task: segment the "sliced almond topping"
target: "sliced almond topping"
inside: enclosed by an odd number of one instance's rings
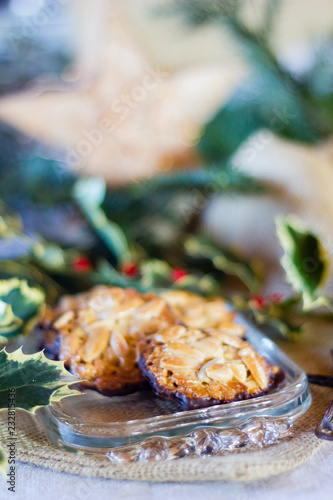
[[[77,301],[75,297],[76,296],[67,295],[65,295],[61,297],[59,301],[59,306],[60,310],[65,311],[63,312],[68,311],[74,309],[77,307]]]
[[[239,337],[243,337],[245,334],[246,330],[244,326],[240,324],[230,322],[226,323],[222,322],[216,327],[224,333],[228,334],[229,335],[233,335]]]
[[[143,335],[147,335],[152,334],[156,332],[164,327],[164,329],[167,325],[167,323],[157,318],[152,318],[154,319],[144,320],[136,320],[132,321],[130,326],[129,329],[129,335],[133,335],[137,333],[141,333]]]
[[[88,308],[78,311],[78,319],[87,325],[88,325],[94,322],[98,319],[95,313],[92,309]]]
[[[180,337],[186,332],[186,328],[182,326],[173,326],[159,332],[154,335],[154,339],[158,342],[165,342],[169,340],[175,339]]]
[[[195,343],[195,347],[202,352],[205,358],[207,359],[215,357],[223,357],[223,348],[220,342],[212,337],[208,337],[210,338],[205,338]]]
[[[223,357],[218,357],[209,361],[202,366],[199,371],[197,375],[198,379],[203,380],[208,380],[207,377],[206,368],[208,368],[213,365],[215,365],[218,363],[223,363],[224,361]]]
[[[129,351],[129,347],[127,342],[124,337],[119,331],[115,330],[114,330],[111,335],[110,340],[110,345],[115,354],[119,357],[123,357],[127,355]]]
[[[208,377],[216,381],[220,382],[225,383],[232,379],[234,375],[234,374],[230,367],[224,364],[220,363],[216,364],[214,364],[207,367],[206,368],[206,373]]]
[[[180,306],[188,304],[189,298],[196,297],[195,295],[183,290],[166,290],[168,291],[164,291],[161,295],[170,305],[175,306]]]
[[[228,312],[226,311],[226,307],[224,302],[219,299],[215,299],[217,300],[212,300],[206,303],[204,309],[204,313],[211,325],[217,321],[228,318]]]
[[[259,388],[258,384],[254,381],[256,380],[247,380],[246,384],[249,392],[257,392]]]
[[[204,354],[194,347],[187,345],[187,344],[175,341],[170,341],[167,346],[167,350],[171,353],[177,355],[183,356],[192,357],[201,362],[204,358]]]
[[[109,294],[101,292],[101,293],[96,295],[92,297],[88,300],[88,305],[93,311],[97,312],[101,312],[110,307],[113,303],[112,299]]]
[[[108,345],[110,333],[108,329],[103,321],[99,321],[89,325],[88,338],[82,349],[82,360],[86,362],[90,362],[98,358]]]
[[[53,324],[53,327],[57,329],[63,328],[66,325],[73,319],[74,319],[74,311],[71,310],[64,313],[59,317],[56,320]]]
[[[148,301],[148,302],[142,305],[137,312],[136,314],[137,318],[138,316],[147,319],[155,318],[160,316],[163,310],[166,306],[166,302],[162,299],[157,297]]]
[[[172,370],[190,370],[191,368],[191,360],[188,359],[184,357],[176,356],[163,356],[160,361],[161,367]]]
[[[86,336],[87,338],[87,333],[81,328],[80,327],[76,327],[71,333],[71,336],[74,336],[80,340],[85,340]]]
[[[244,343],[242,340],[232,335],[230,335],[226,333],[222,330],[214,329],[207,329],[206,331],[213,337],[217,338],[218,339],[225,344],[233,347],[240,348]]]
[[[263,366],[256,358],[253,354],[243,354],[242,359],[245,364],[250,371],[254,379],[257,383],[261,389],[265,389],[267,387],[268,383],[268,377],[264,367]]]
[[[141,352],[145,350],[148,346],[146,340],[140,340],[135,343],[135,359],[137,362],[141,354]]]
[[[118,305],[116,310],[117,316],[121,317],[130,315],[134,315],[138,309],[143,303],[143,299],[139,296],[132,296],[134,297],[125,298],[127,299],[123,301]]]
[[[240,362],[233,362],[229,364],[228,365],[233,372],[234,374],[234,376],[239,382],[244,383],[246,382],[247,374],[247,370],[244,364]]]

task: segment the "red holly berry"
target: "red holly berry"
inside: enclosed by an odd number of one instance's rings
[[[138,265],[134,262],[128,261],[130,262],[125,262],[122,266],[122,273],[126,275],[127,277],[132,278],[136,277],[139,273],[139,269]]]
[[[258,294],[253,294],[250,300],[250,301],[252,305],[255,309],[259,310],[263,309],[263,308],[265,304],[265,300],[263,296]]]
[[[75,256],[72,260],[72,266],[75,272],[80,273],[86,273],[92,270],[92,265],[90,261],[87,257],[83,255]]]
[[[184,277],[188,275],[188,272],[183,268],[174,268],[171,272],[171,279],[174,283],[175,282]]]

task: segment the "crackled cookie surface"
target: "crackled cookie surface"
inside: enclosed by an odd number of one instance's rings
[[[225,301],[221,297],[204,298],[191,292],[180,290],[167,290],[160,295],[167,301],[176,317],[185,325],[192,328],[215,328],[222,329],[227,333],[241,337],[245,335],[245,330],[243,326],[233,322],[235,314],[229,310]]]
[[[266,393],[272,386],[279,371],[278,367],[273,367],[246,342],[221,330],[215,329],[198,330],[181,326],[172,326],[151,336],[151,346],[141,353],[139,365],[143,373],[150,382],[155,393],[159,396],[177,401],[187,409],[198,408],[255,397]]]
[[[115,287],[98,286],[88,292],[73,296],[64,296],[55,309],[47,311],[42,326],[46,330],[45,341],[46,350],[58,359],[63,360],[70,371],[86,381],[85,385],[96,389],[100,392],[107,395],[125,394],[136,390],[145,384],[145,380],[138,367],[137,361],[140,347],[145,346],[144,340],[146,336],[177,322],[165,300],[152,293],[141,294],[132,288],[123,289]]]

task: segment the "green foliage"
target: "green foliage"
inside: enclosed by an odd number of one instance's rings
[[[225,160],[229,158],[246,139],[257,130],[264,128],[270,129],[274,133],[299,141],[313,142],[320,137],[320,133],[309,125],[309,117],[306,109],[293,89],[287,86],[275,75],[268,75],[260,73],[252,76],[248,81],[238,87],[230,99],[225,105],[206,126],[205,131],[200,141],[199,148],[206,157],[213,160],[221,158]]]
[[[96,232],[108,247],[118,262],[122,263],[130,258],[130,251],[128,247],[126,237],[120,227],[115,223],[107,219],[106,215],[100,206],[104,199],[106,190],[105,180],[98,178],[79,179],[75,184],[73,192],[74,197],[88,221]]]
[[[285,270],[287,280],[298,293],[299,291],[302,295],[305,307],[310,307],[316,301],[318,288],[323,284],[327,275],[329,265],[326,254],[319,240],[311,233],[306,230],[298,219],[292,216],[282,217],[277,219],[277,233],[280,243],[284,250],[284,255],[280,261]]]
[[[159,193],[167,190],[169,196],[180,191],[190,191],[194,189],[198,189],[210,197],[215,194],[246,193],[260,193],[264,192],[264,187],[260,182],[238,170],[234,169],[228,165],[215,165],[213,164],[209,166],[195,169],[174,172],[167,175],[159,175],[147,181],[131,185],[127,189],[128,194],[132,199],[145,196],[150,193]]]
[[[205,259],[209,261],[217,271],[221,271],[228,275],[237,276],[248,288],[252,293],[259,289],[260,282],[256,272],[253,263],[248,263],[238,257],[235,253],[230,250],[225,250],[218,247],[205,235],[191,235],[185,241],[184,246],[186,254],[192,258],[198,260]]]
[[[29,286],[26,280],[22,280],[15,278],[7,280],[0,280],[0,341],[5,342],[12,336],[28,329],[32,321],[37,318],[40,313],[45,301],[45,295],[43,291],[35,287]]]
[[[15,403],[16,409],[24,410],[31,413],[35,413],[37,409],[43,406],[47,406],[52,401],[57,401],[63,398],[78,393],[68,387],[79,380],[68,372],[64,367],[64,363],[59,361],[51,361],[44,356],[43,352],[39,352],[31,355],[24,354],[21,349],[8,354],[4,348],[0,353],[0,410],[5,411],[8,407],[8,389],[15,389]]]
[[[8,411],[9,394],[14,395],[15,410],[18,409],[26,411],[30,413],[35,413],[38,408],[49,405],[51,401],[59,401],[66,397],[80,394],[77,390],[69,388],[72,384],[79,381],[79,379],[70,374],[64,367],[63,361],[51,361],[44,356],[43,352],[39,352],[31,355],[24,354],[21,349],[8,354],[4,348],[0,353],[0,411]],[[0,445],[0,471],[2,475],[6,475],[7,469],[7,455],[4,449]]]
[[[224,0],[197,0],[189,2],[185,0],[177,0],[167,5],[163,12],[179,17],[187,24],[194,27],[207,23],[215,23],[230,34],[241,47],[251,67],[249,77],[243,80],[230,99],[206,126],[198,148],[209,160],[228,159],[249,135],[261,128],[267,128],[275,133],[297,141],[314,142],[330,135],[333,124],[333,103],[331,62],[332,58],[331,40],[328,40],[321,53],[314,57],[314,66],[305,74],[296,76],[281,63],[272,50],[270,39],[277,17],[279,2],[275,0],[268,0],[262,8],[264,12],[263,20],[259,20],[254,29],[246,23],[243,13],[244,3]]]

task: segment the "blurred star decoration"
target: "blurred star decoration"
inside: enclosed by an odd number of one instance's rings
[[[243,69],[240,64],[231,71],[229,67],[220,63],[208,63],[177,69],[165,67],[151,60],[134,38],[131,22],[118,2],[103,2],[90,5],[92,23],[101,23],[100,30],[90,27],[90,32],[95,34],[86,59],[78,58],[77,65],[62,73],[62,82],[49,88],[36,87],[1,98],[0,103],[0,118],[25,134],[59,149],[64,155],[69,168],[104,177],[109,184],[118,185],[130,180],[150,177],[155,173],[168,171],[178,165],[195,164],[198,154],[191,148],[198,143],[205,123],[210,119],[228,96],[243,73]]]

